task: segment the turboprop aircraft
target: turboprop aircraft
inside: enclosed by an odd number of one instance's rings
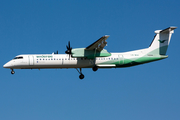
[[[167,49],[170,42],[171,36],[174,31],[177,27],[169,27],[169,28],[162,30],[156,30],[155,33],[156,34],[152,42],[148,48],[133,51],[120,53],[111,53],[104,49],[104,48],[107,44],[106,40],[110,36],[106,35],[102,37],[92,44],[85,48],[79,48],[73,49],[71,48],[70,41],[66,47],[68,49],[64,52],[67,54],[60,54],[56,53],[48,54],[35,54],[19,55],[5,64],[3,67],[6,68],[10,68],[11,70],[11,74],[15,73],[14,69],[39,69],[60,68],[74,68],[80,73],[79,78],[83,80],[84,76],[82,72],[82,68],[92,68],[93,71],[97,71],[99,67],[100,68],[114,68],[129,67],[142,64],[151,62],[167,58],[168,57],[166,54]]]

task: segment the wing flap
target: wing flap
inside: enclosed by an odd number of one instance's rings
[[[86,46],[86,50],[95,50],[96,49],[98,51],[102,51],[103,49],[107,44],[106,40],[109,36],[110,35],[106,35],[102,37],[92,44],[87,47]]]

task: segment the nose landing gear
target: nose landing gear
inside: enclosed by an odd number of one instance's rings
[[[11,74],[12,74],[16,73],[15,72],[12,68],[11,71],[12,69]]]

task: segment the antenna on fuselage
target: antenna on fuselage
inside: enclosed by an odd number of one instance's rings
[[[58,49],[57,51],[52,53],[53,54],[58,54]]]

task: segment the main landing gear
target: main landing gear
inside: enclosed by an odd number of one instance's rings
[[[78,68],[80,69],[79,71],[77,67],[76,69],[79,73],[80,74],[79,77],[81,80],[84,79],[85,76],[82,74],[82,68]],[[97,71],[98,69],[97,65],[96,67],[95,65],[92,69],[93,71]]]
[[[92,69],[94,72],[98,70],[98,67],[96,66],[95,65]]]
[[[80,79],[84,79],[84,75],[82,73],[82,68],[78,68],[80,69],[80,72],[77,67],[76,69],[79,73],[80,74],[79,77]]]
[[[11,74],[12,74],[16,73],[15,72],[12,68],[11,71],[12,69]]]

